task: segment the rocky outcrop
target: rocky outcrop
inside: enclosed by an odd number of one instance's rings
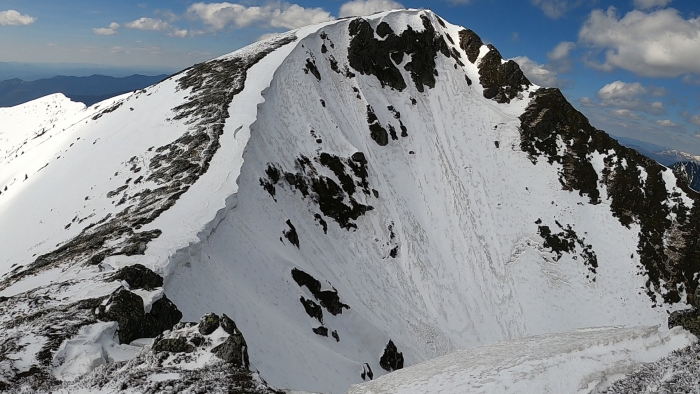
[[[292,223],[291,224],[291,220],[287,220],[286,223],[289,228],[288,230],[283,230],[283,235],[287,238],[290,243],[298,248],[300,247],[299,242],[299,237],[297,233],[296,229]]]
[[[384,352],[379,361],[381,367],[385,370],[390,372],[393,371],[398,370],[403,368],[404,362],[403,354],[399,352],[395,344],[390,340],[385,348]]]
[[[468,60],[472,63],[474,63],[477,61],[483,42],[479,36],[473,31],[469,29],[459,31],[460,47],[467,55]]]
[[[213,313],[210,313],[203,316],[200,320],[198,328],[200,335],[209,335],[215,331],[220,325],[220,321],[219,316]]]
[[[152,289],[163,287],[163,278],[151,270],[140,264],[134,264],[136,265],[127,266],[120,269],[116,272],[112,278],[114,280],[122,280],[128,283],[130,289],[143,289],[149,291],[154,290]]]
[[[166,331],[156,338],[152,347],[154,352],[187,353],[181,356],[181,362],[196,362],[196,360],[206,356],[206,352],[214,353],[219,359],[235,368],[249,368],[249,361],[246,341],[234,322],[225,313],[220,317],[212,312],[203,316],[198,323],[187,322],[175,324],[171,331]]]
[[[294,267],[292,270],[292,276],[296,283],[301,287],[305,286],[328,312],[334,315],[341,314],[343,309],[349,309],[350,307],[340,301],[337,290],[321,290],[321,283],[311,275]]]
[[[437,33],[429,18],[421,14],[424,30],[418,33],[410,26],[398,36],[387,23],[382,22],[377,26],[376,35],[382,39],[375,38],[375,31],[367,20],[360,18],[354,19],[349,26],[349,33],[352,38],[348,50],[349,66],[364,75],[373,75],[378,78],[382,86],[386,86],[399,91],[403,91],[407,85],[397,65],[402,63],[404,56],[409,56],[411,60],[402,67],[409,72],[417,90],[422,93],[426,87],[433,88],[436,82],[435,78],[438,74],[436,67],[436,59],[439,53],[446,57],[451,57],[448,46],[443,36]]]
[[[368,179],[367,162],[360,151],[352,155],[360,160],[344,158],[323,152],[313,161],[307,157],[302,155],[296,160],[294,172],[282,170],[279,165],[269,164],[265,172],[265,177],[260,177],[260,184],[270,195],[276,201],[278,187],[287,186],[292,190],[300,192],[302,197],[311,199],[318,207],[322,214],[336,221],[340,227],[348,230],[358,228],[354,221],[374,209],[372,206],[358,202],[356,196],[358,189],[367,197],[371,196]],[[331,177],[320,175],[318,169],[314,163],[329,168],[337,178],[337,182]],[[322,224],[325,234],[328,226],[319,213],[314,213],[314,217]]]
[[[460,48],[467,53],[469,61],[476,64],[479,70],[480,82],[484,88],[483,95],[486,99],[491,99],[499,103],[508,103],[513,99],[519,96],[532,84],[524,75],[518,64],[511,60],[504,61],[499,51],[492,45],[488,44],[488,51],[478,63],[477,62],[483,42],[478,35],[471,30],[466,29],[459,32],[460,44]]]
[[[675,311],[670,314],[668,318],[668,328],[672,328],[678,326],[682,327],[696,336],[700,337],[700,309],[694,308],[690,309]]]
[[[119,392],[158,393],[167,392],[202,393],[282,394],[282,392],[268,386],[257,373],[249,371],[249,363],[245,339],[232,320],[224,314],[220,316],[211,313],[202,317],[198,323],[190,322],[178,323],[172,329],[163,333],[156,338],[150,351],[143,351],[134,358],[125,362],[112,362],[103,365],[73,382],[64,382],[61,387],[68,392]],[[40,392],[49,392],[53,385],[38,386]]]
[[[113,293],[99,309],[96,315],[99,320],[106,321],[116,321],[119,325],[118,332],[120,343],[129,343],[138,338],[150,338],[155,337],[164,331],[172,328],[182,318],[182,314],[177,308],[165,295],[153,303],[150,312],[145,313],[143,299],[139,296],[123,288]]]

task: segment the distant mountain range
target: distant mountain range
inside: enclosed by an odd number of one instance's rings
[[[140,75],[149,75],[172,74],[179,71],[180,67],[166,67],[161,66],[157,67],[149,66],[121,66],[79,63],[37,63],[15,62],[0,62],[0,81],[17,78],[26,81],[32,81],[49,78],[60,75],[68,76],[85,77],[93,75],[105,75],[120,78],[130,76],[135,74]]]
[[[692,162],[700,164],[700,156],[693,155],[682,151],[629,138],[621,137],[614,137],[619,143],[630,148],[634,149],[648,157],[660,163],[669,167],[678,162]]]
[[[11,79],[0,82],[0,107],[9,107],[20,104],[55,93],[62,93],[73,101],[81,102],[89,106],[95,103],[120,94],[150,86],[166,78],[166,74],[153,76],[135,75],[119,78],[101,75],[93,75],[85,77],[60,76],[32,81],[26,81],[19,79]]]

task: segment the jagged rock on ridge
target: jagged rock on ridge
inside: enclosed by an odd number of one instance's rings
[[[163,286],[163,278],[151,270],[140,264],[134,264],[136,265],[126,266],[121,268],[114,274],[113,279],[126,281],[131,289],[137,289],[152,290]]]
[[[200,320],[198,329],[201,335],[208,335],[215,331],[220,325],[219,320],[219,316],[213,313],[205,314]]]
[[[150,338],[155,337],[165,330],[169,330],[182,319],[182,314],[177,308],[165,295],[161,298],[154,302],[149,313],[144,312],[143,298],[125,289],[121,288],[110,296],[97,312],[97,318],[104,321],[116,321],[119,325],[118,332],[120,343],[128,343],[139,338]]]

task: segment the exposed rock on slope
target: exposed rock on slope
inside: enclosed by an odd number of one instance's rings
[[[660,293],[666,303],[676,303],[681,301],[694,302],[695,298],[681,299],[681,294],[694,294],[699,285],[696,273],[700,270],[700,246],[697,240],[700,235],[700,211],[694,203],[699,196],[681,181],[667,175],[669,170],[632,149],[626,148],[603,132],[593,128],[582,114],[574,109],[557,89],[542,89],[534,94],[533,100],[522,116],[521,149],[529,153],[534,163],[541,156],[551,163],[561,164],[559,181],[566,190],[576,191],[588,197],[591,204],[599,204],[601,200],[601,188],[605,189],[612,213],[624,226],[638,225],[639,229],[637,252],[647,278],[646,292],[655,303]],[[595,170],[592,158],[595,153],[602,158],[604,167],[600,173]],[[677,181],[669,186],[668,181]]]

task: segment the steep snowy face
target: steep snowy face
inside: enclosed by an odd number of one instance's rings
[[[680,190],[671,172],[620,146],[590,125],[558,93],[532,86],[512,63],[506,62],[472,32],[445,23],[429,12],[411,11],[337,22],[301,39],[276,72],[252,126],[235,200],[211,234],[173,258],[177,274],[167,278],[166,291],[188,320],[196,318],[205,309],[228,311],[247,336],[251,363],[273,386],[339,392],[349,383],[453,351],[499,340],[594,326],[623,325],[654,325],[664,323],[670,303],[685,302],[685,289],[695,290],[693,245],[679,241],[693,234],[693,198]]]
[[[447,23],[429,11],[404,10],[306,27],[193,67],[157,85],[86,108],[72,108],[55,123],[1,133],[23,150],[0,169],[0,179],[11,185],[0,197],[1,230],[0,323],[5,346],[0,361],[0,385],[47,387],[59,381],[76,380],[76,387],[91,387],[122,363],[151,370],[195,378],[193,371],[229,357],[209,357],[216,339],[192,333],[193,321],[210,312],[227,314],[236,325],[236,346],[220,354],[237,354],[274,387],[341,393],[351,385],[459,349],[502,340],[595,326],[664,324],[668,310],[696,302],[700,214],[695,193],[678,185],[671,171],[623,147],[593,127],[557,91],[533,86],[517,67],[471,31]],[[169,354],[167,371],[142,349],[141,337],[176,345],[152,350]]]

